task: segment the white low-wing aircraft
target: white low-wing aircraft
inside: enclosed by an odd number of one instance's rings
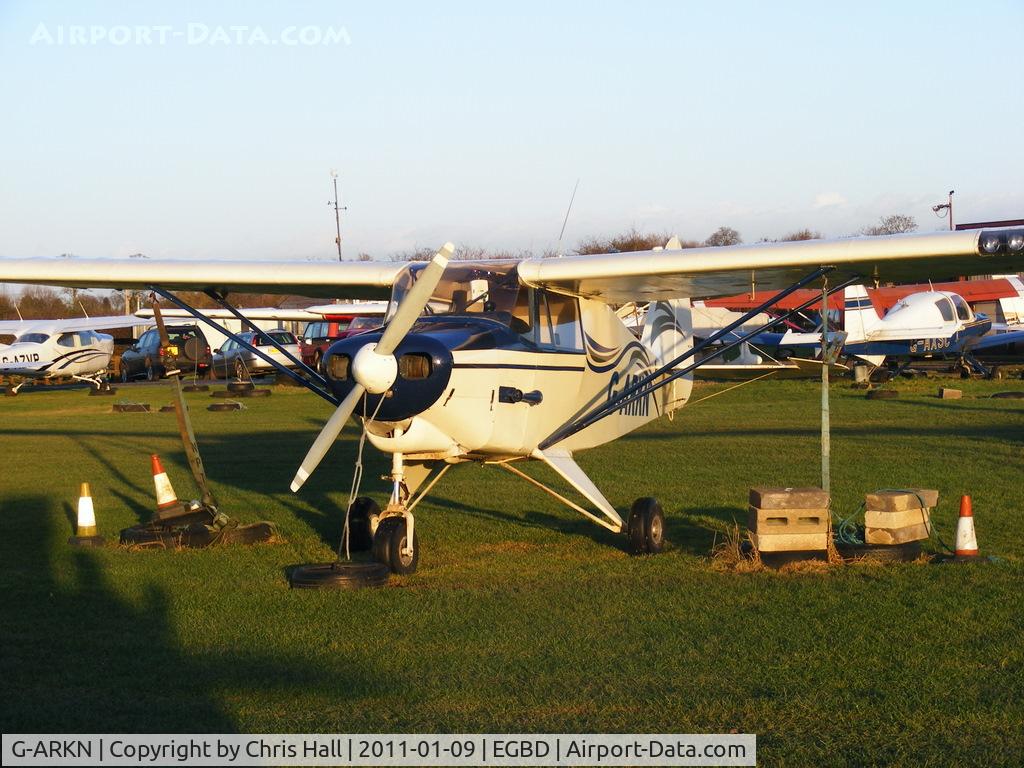
[[[597,523],[627,536],[634,552],[659,552],[664,542],[663,510],[653,498],[637,499],[625,520],[575,462],[574,452],[609,442],[686,403],[692,386],[693,356],[740,326],[730,326],[696,345],[691,336],[690,298],[720,296],[763,287],[781,292],[749,313],[751,318],[800,288],[828,279],[829,291],[872,279],[901,282],[937,276],[1011,272],[1024,267],[1024,230],[999,229],[817,241],[499,261],[448,261],[454,249],[449,243],[428,263],[351,262],[347,263],[50,259],[0,259],[0,281],[90,287],[149,289],[187,309],[173,291],[201,289],[223,299],[228,290],[392,299],[396,308],[383,331],[345,338],[331,346],[322,362],[326,376],[309,384],[337,407],[299,467],[291,486],[297,492],[325,455],[353,412],[362,420],[368,442],[392,456],[390,504],[381,512],[362,500],[350,505],[349,542],[369,548],[397,573],[414,571],[419,555],[412,511],[451,465],[472,460],[504,469],[543,489]],[[544,462],[589,502],[589,509],[542,484],[520,468],[526,459]],[[640,340],[630,332],[612,308],[630,302],[650,302]]]
[[[96,332],[95,328],[108,329],[139,326],[148,324],[135,316],[113,316],[56,320],[0,321],[0,334],[15,334],[15,343],[0,349],[0,375],[24,378],[18,384],[7,389],[7,395],[15,395],[24,384],[45,379],[65,377],[87,382],[99,388],[106,373],[114,348],[113,336]]]

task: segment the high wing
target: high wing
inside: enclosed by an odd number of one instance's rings
[[[672,249],[522,260],[517,267],[522,283],[566,294],[600,299],[612,303],[728,295],[746,290],[786,288],[821,266],[833,266],[836,281],[852,275],[882,282],[902,282],[961,275],[1013,272],[1024,268],[1024,230],[1017,228],[771,243],[716,248]],[[36,259],[0,259],[0,282],[28,283],[80,287],[144,289],[153,285],[172,290],[212,290],[222,293],[247,291],[361,298],[389,298],[391,286],[408,262],[324,262],[192,261],[40,258]]]
[[[238,310],[247,320],[301,321],[317,321],[333,315],[384,315],[389,305],[387,301],[368,301],[359,303],[344,303],[319,305],[299,309],[266,307],[260,308],[239,308]],[[227,309],[215,308],[202,308],[200,313],[209,318],[219,320],[236,318],[234,314]],[[160,311],[165,318],[194,318],[188,311],[174,308],[164,308]],[[152,318],[155,312],[149,308],[142,308],[135,315],[140,318]]]
[[[389,298],[391,285],[405,264],[397,262],[210,261],[127,259],[0,258],[0,282],[79,287],[145,289],[154,285],[171,290],[212,290],[223,294],[231,292],[249,292],[303,295],[330,298],[341,295],[351,298]]]
[[[149,321],[137,316],[116,315],[112,316],[100,316],[88,318],[75,318],[56,320],[29,321],[25,323],[26,329],[39,325],[46,325],[52,332],[57,333],[90,330],[101,330],[147,326],[153,324]]]
[[[17,335],[21,329],[31,324],[33,321],[13,320],[7,320],[3,321],[0,321],[0,334],[6,335],[10,334]]]
[[[883,282],[903,282],[963,275],[1013,272],[1024,269],[1024,230],[1018,228],[964,231],[745,245],[732,247],[662,250],[552,258],[532,258],[519,263],[519,276],[525,284],[571,295],[600,299],[610,303],[728,295],[755,289],[778,290],[792,285],[812,271],[825,265],[837,267],[832,274],[836,282],[854,275]]]

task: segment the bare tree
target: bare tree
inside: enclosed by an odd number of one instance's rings
[[[716,247],[737,245],[743,242],[739,232],[730,227],[722,226],[705,240],[704,245],[708,247]]]
[[[581,241],[576,250],[580,254],[591,254],[621,252],[646,251],[665,246],[671,235],[664,232],[641,232],[634,227],[626,232],[612,237],[604,238],[591,237]],[[695,241],[682,241],[681,247],[686,248],[700,246]]]
[[[373,260],[371,255],[364,252],[362,252],[357,255],[356,261],[365,262],[371,261]]]
[[[892,215],[880,217],[880,221],[878,225],[864,227],[861,231],[861,234],[870,236],[887,235],[911,232],[916,230],[918,226],[913,216],[898,214]]]
[[[822,239],[823,237],[821,232],[807,228],[805,228],[789,233],[780,238],[781,242],[804,241],[809,240]]]

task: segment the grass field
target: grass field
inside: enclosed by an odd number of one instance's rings
[[[855,510],[866,491],[884,487],[935,487],[941,492],[936,528],[951,543],[959,494],[972,494],[981,548],[1002,561],[993,565],[844,566],[813,573],[734,573],[714,568],[708,552],[724,524],[744,519],[747,490],[752,485],[817,485],[819,480],[818,387],[814,382],[761,382],[697,404],[620,441],[580,455],[579,462],[621,510],[637,496],[656,495],[666,508],[671,549],[659,557],[631,558],[614,537],[506,472],[474,466],[455,467],[419,509],[420,571],[383,589],[358,592],[289,591],[284,574],[290,564],[329,560],[337,544],[357,436],[352,426],[298,497],[286,489],[298,463],[329,411],[311,395],[284,389],[238,413],[206,413],[204,395],[189,395],[206,466],[224,511],[244,522],[266,519],[277,523],[285,542],[248,548],[181,551],[76,550],[67,545],[79,481],[91,482],[101,531],[115,541],[118,529],[148,518],[153,503],[148,454],[159,452],[180,496],[194,495],[172,414],[110,414],[111,401],[77,391],[32,392],[0,401],[0,541],[2,722],[5,732],[317,732],[321,731],[750,732],[758,734],[761,765],[1024,765],[1024,401],[988,399],[993,391],[1024,388],[1021,382],[965,382],[963,401],[939,401],[932,382],[900,383],[900,401],[869,401],[843,384],[833,386],[833,499],[838,510]],[[119,393],[157,406],[170,400],[162,385],[138,385]],[[370,451],[365,488],[382,496],[384,460]],[[700,384],[695,399],[723,388]]]

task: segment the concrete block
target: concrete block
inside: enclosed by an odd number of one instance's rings
[[[930,509],[911,509],[897,512],[870,510],[865,510],[865,526],[869,528],[896,529],[922,524],[930,524]]]
[[[957,389],[945,388],[939,388],[938,393],[938,397],[942,399],[962,399],[962,391]]]
[[[900,544],[929,539],[929,527],[923,523],[898,529],[866,528],[865,537],[866,544],[874,544],[891,545]]]
[[[865,496],[867,509],[890,512],[904,511],[910,509],[932,508],[936,506],[938,501],[938,490],[917,489],[916,492],[892,491],[869,493]]]
[[[824,533],[828,531],[829,519],[828,509],[762,509],[751,506],[748,510],[748,528],[753,532],[769,534]]]
[[[827,509],[829,505],[829,495],[820,488],[778,488],[756,487],[749,490],[749,502],[750,506],[765,510],[772,509],[812,509],[816,510]]]
[[[812,551],[827,551],[828,533],[812,533],[810,534],[754,534],[753,539],[759,551],[764,552]]]

